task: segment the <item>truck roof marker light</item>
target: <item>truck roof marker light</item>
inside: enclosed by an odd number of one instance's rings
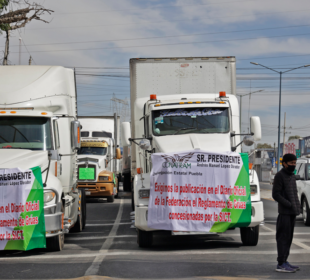
[[[161,106],[161,104],[155,104],[155,107],[157,107]]]
[[[141,168],[137,168],[137,174],[142,174],[143,173],[143,169]]]
[[[200,101],[196,101],[197,104],[200,104],[202,102]]]
[[[193,102],[189,101],[188,104],[193,104]]]
[[[225,104],[225,102],[223,101],[218,102],[221,104]]]
[[[5,114],[7,112],[5,111],[0,111],[1,114]]]
[[[16,111],[12,111],[9,113],[13,114],[16,114]]]
[[[185,102],[179,102],[179,104],[185,104]]]
[[[41,115],[47,115],[47,113],[46,112],[42,112]]]
[[[226,92],[225,91],[221,91],[220,93],[219,91],[219,97],[226,97]]]
[[[150,96],[150,100],[157,100],[157,98],[156,94],[151,94]]]

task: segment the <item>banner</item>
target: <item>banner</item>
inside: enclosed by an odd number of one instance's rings
[[[46,248],[45,228],[44,209],[44,199],[41,169],[40,167],[36,167],[26,170],[22,170],[18,168],[8,169],[0,169],[0,250],[28,250],[36,248]]]
[[[150,176],[150,197],[148,209],[148,228],[177,231],[212,232],[225,232],[228,228],[237,227],[245,227],[249,225],[251,221],[251,202],[249,177],[248,158],[247,154],[239,154],[234,152],[218,153],[203,151],[187,151],[189,152],[171,153],[158,153],[152,154],[152,170]]]

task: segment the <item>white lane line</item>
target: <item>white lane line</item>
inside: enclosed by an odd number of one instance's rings
[[[100,266],[113,242],[114,238],[107,238],[99,251],[99,255],[96,256],[96,257],[90,266],[85,273],[85,276],[93,275],[97,275]],[[114,224],[109,234],[109,237],[116,236],[117,230],[118,230],[122,215],[123,211],[123,204],[124,200],[122,199],[121,199],[118,213]]]
[[[89,237],[71,237],[73,238],[66,237],[66,240],[70,241],[87,240],[97,240],[118,238],[136,238],[136,235],[124,235],[116,236],[112,236],[108,235],[110,236],[105,236]]]
[[[112,226],[116,224],[114,223],[109,223],[107,224],[86,224],[87,227],[102,226]],[[131,224],[131,222],[128,222],[124,223],[118,223],[118,225],[126,225]]]
[[[293,239],[292,243],[306,250],[310,250],[310,247],[305,244],[304,244],[301,242],[294,239]],[[274,233],[272,234],[276,234],[276,231],[270,228],[265,225],[264,226],[264,227],[272,232]]]
[[[146,251],[137,250],[127,251],[117,251],[107,252],[107,250],[101,252],[93,253],[88,253],[80,254],[76,253],[63,255],[42,255],[23,257],[6,257],[0,258],[1,261],[5,261],[7,260],[11,262],[16,261],[22,260],[27,261],[34,259],[70,259],[70,262],[72,259],[87,258],[91,258],[95,257],[98,261],[99,258],[103,260],[105,257],[130,255],[131,256],[174,256],[197,255],[210,255],[208,256],[225,254],[230,255],[264,255],[277,254],[277,250],[253,251],[242,250],[236,251],[235,249],[229,250],[222,250],[207,249],[203,250],[196,250],[166,251],[152,251],[154,250]],[[310,254],[309,250],[299,249],[290,250],[290,254]]]

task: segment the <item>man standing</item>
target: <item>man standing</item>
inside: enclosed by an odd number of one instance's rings
[[[282,162],[283,168],[275,175],[272,193],[274,200],[278,202],[278,215],[276,229],[276,236],[278,256],[277,260],[278,263],[276,271],[281,272],[295,272],[300,267],[292,265],[287,261],[289,254],[294,232],[296,216],[300,214],[300,208],[301,208],[297,193],[297,188],[294,173],[297,157],[292,154],[284,154]]]

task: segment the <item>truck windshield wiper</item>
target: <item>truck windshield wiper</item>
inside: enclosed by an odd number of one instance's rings
[[[183,130],[187,130],[190,129],[188,130],[197,129],[196,127],[183,127],[185,128],[181,128],[176,131],[173,135],[175,135],[181,131]]]

